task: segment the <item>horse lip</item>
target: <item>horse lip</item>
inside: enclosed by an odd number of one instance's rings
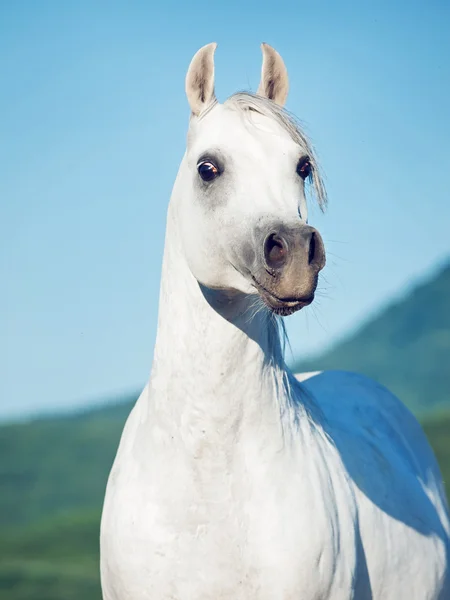
[[[276,312],[280,309],[280,314],[289,314],[307,306],[314,300],[314,291],[310,296],[299,298],[290,297],[288,298],[279,297],[264,287],[252,274],[252,279],[258,292],[267,306]]]

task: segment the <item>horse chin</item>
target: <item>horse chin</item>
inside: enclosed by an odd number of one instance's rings
[[[300,310],[311,303],[313,299],[295,301],[291,301],[283,302],[278,299],[274,302],[272,298],[266,296],[260,293],[260,297],[261,297],[265,305],[269,308],[271,312],[279,316],[287,316],[291,315]]]
[[[273,308],[275,307],[270,307],[271,312],[278,316],[282,316],[283,317],[291,315],[301,310],[304,306],[304,305],[299,304],[295,306],[288,306]]]
[[[297,298],[280,298],[260,284],[254,279],[254,282],[260,296],[266,306],[275,314],[279,316],[288,316],[311,304],[314,299],[314,292],[307,297]]]

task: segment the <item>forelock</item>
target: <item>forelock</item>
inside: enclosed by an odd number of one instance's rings
[[[312,170],[311,175],[311,180],[317,201],[323,211],[327,203],[326,191],[324,186],[314,148],[303,131],[298,121],[293,115],[277,104],[270,100],[262,96],[246,92],[240,92],[234,94],[227,99],[224,104],[239,111],[244,115],[250,115],[252,111],[276,121],[295,143],[306,151],[311,161]]]

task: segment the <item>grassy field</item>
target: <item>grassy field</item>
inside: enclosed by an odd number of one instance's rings
[[[98,538],[100,510],[70,513],[26,527],[12,529],[2,534],[0,544],[0,599],[7,600],[100,600],[101,596],[98,569]]]

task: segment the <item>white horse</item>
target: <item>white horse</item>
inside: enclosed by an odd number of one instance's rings
[[[158,330],[151,378],[126,423],[107,488],[101,525],[101,571],[104,600],[442,600],[450,598],[449,573],[449,516],[438,466],[421,428],[405,407],[386,389],[364,377],[342,371],[293,376],[284,363],[276,315],[290,314],[311,302],[326,253],[319,233],[306,223],[305,179],[310,179],[322,205],[325,197],[313,152],[301,130],[282,108],[288,92],[287,72],[279,53],[263,44],[262,80],[257,94],[236,94],[220,105],[214,97],[214,43],[202,48],[193,58],[186,79],[187,95],[192,112],[186,148],[169,206],[161,288]]]

